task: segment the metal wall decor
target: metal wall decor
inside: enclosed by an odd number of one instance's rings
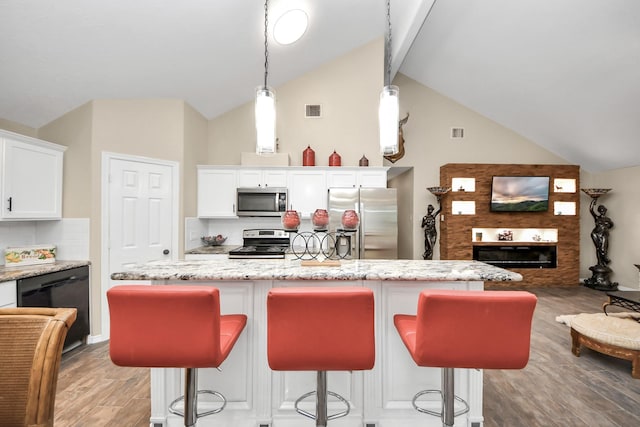
[[[405,117],[399,121],[398,128],[398,152],[394,154],[389,155],[385,155],[384,158],[392,163],[394,163],[405,156],[405,150],[404,145],[405,141],[403,135],[403,127],[407,122],[409,118],[409,112]]]
[[[591,233],[591,238],[594,244],[597,258],[597,264],[588,268],[592,271],[592,277],[584,280],[584,285],[597,290],[610,291],[618,289],[618,283],[610,281],[609,277],[613,270],[608,265],[611,261],[608,256],[609,236],[610,229],[614,226],[613,222],[607,215],[607,208],[601,204],[596,208],[598,198],[608,193],[611,189],[586,188],[581,190],[591,198],[591,202],[589,208],[590,212],[594,219],[595,225]]]

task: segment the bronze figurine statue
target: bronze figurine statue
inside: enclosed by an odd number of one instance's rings
[[[612,271],[608,265],[611,261],[608,256],[609,236],[610,229],[614,226],[613,222],[607,215],[607,208],[603,205],[599,205],[596,212],[597,197],[593,197],[590,204],[589,210],[595,221],[595,225],[591,233],[591,238],[595,246],[597,260],[597,264],[588,268],[592,271],[592,277],[585,279],[584,286],[599,290],[617,290],[618,284],[610,281],[609,277]]]
[[[597,209],[597,215],[594,209],[596,203],[596,199],[592,199],[590,206],[590,211],[595,221],[595,226],[591,233],[591,238],[595,246],[598,265],[606,265],[610,263],[610,260],[607,255],[608,251],[609,231],[614,225],[612,220],[606,216],[607,208],[603,205],[599,205]]]
[[[425,250],[423,254],[423,260],[432,260],[433,254],[434,249],[437,238],[436,221],[436,216],[441,212],[441,208],[434,212],[434,206],[429,203],[427,210],[427,214],[423,217],[422,222],[422,228],[424,228],[425,244]]]

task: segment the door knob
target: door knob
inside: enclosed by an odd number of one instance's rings
[[[164,255],[167,255],[171,252],[167,249],[164,249],[163,252]]]

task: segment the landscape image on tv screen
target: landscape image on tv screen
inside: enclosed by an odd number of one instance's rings
[[[547,211],[549,206],[549,177],[498,176],[494,176],[492,181],[491,202],[491,211],[496,212],[540,212]]]

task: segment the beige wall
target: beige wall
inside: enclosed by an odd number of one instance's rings
[[[195,214],[196,180],[195,165],[207,156],[207,120],[182,100],[162,99],[136,100],[93,100],[39,129],[38,137],[68,146],[65,155],[63,217],[90,217],[90,259],[92,263],[92,299],[91,306],[92,335],[101,334],[101,241],[102,229],[101,219],[102,153],[107,152],[173,161],[180,163],[179,217],[176,223],[179,234],[177,253],[184,254],[184,216],[186,211],[190,216]]]
[[[38,137],[53,142],[67,146],[64,158],[63,218],[86,218],[91,216],[91,204],[92,180],[90,164],[91,155],[93,103],[89,102],[81,106],[48,124],[38,130]]]
[[[312,71],[297,79],[275,88],[277,103],[277,136],[279,140],[278,152],[290,154],[291,165],[302,165],[302,151],[309,145],[315,150],[316,166],[326,166],[330,155],[334,149],[342,156],[342,165],[356,166],[364,153],[372,166],[380,166],[382,162],[378,147],[377,108],[379,94],[383,84],[383,75],[381,65],[383,61],[383,41],[379,39]],[[239,165],[241,152],[255,152],[254,104],[250,102],[212,120],[209,125],[209,164]],[[322,104],[322,118],[308,119],[304,117],[305,104]]]
[[[184,215],[180,218],[196,216],[197,176],[196,166],[207,162],[208,154],[207,146],[208,122],[204,116],[187,104],[185,104],[184,125],[184,160],[181,166],[182,177],[181,181],[183,190],[183,202]]]
[[[6,130],[24,135],[33,137],[37,137],[37,129],[32,128],[28,126],[15,122],[8,120],[0,118],[0,129]]]
[[[611,280],[619,283],[621,287],[640,289],[638,269],[633,264],[640,264],[640,194],[640,166],[593,174],[582,172],[582,188],[612,188],[611,192],[598,199],[598,205],[602,204],[608,209],[607,214],[614,223],[614,227],[610,230],[609,255],[611,262],[608,266],[613,270]],[[588,209],[590,199],[584,194],[581,206],[581,260],[580,273],[583,278],[591,277],[591,272],[588,268],[596,263],[595,248],[590,237],[590,233],[594,226],[594,221]]]
[[[436,205],[436,199],[425,188],[439,185],[439,167],[447,163],[521,163],[566,164],[564,160],[540,147],[532,142],[444,96],[399,73],[393,81],[400,88],[400,116],[410,113],[410,117],[404,129],[406,155],[393,165],[398,166],[414,166],[413,255],[413,259],[421,259],[424,248],[424,235],[421,226],[421,219],[424,215],[428,204]],[[449,135],[452,127],[464,127],[464,138],[460,140],[452,140]],[[437,244],[433,259],[439,259],[440,254]]]

